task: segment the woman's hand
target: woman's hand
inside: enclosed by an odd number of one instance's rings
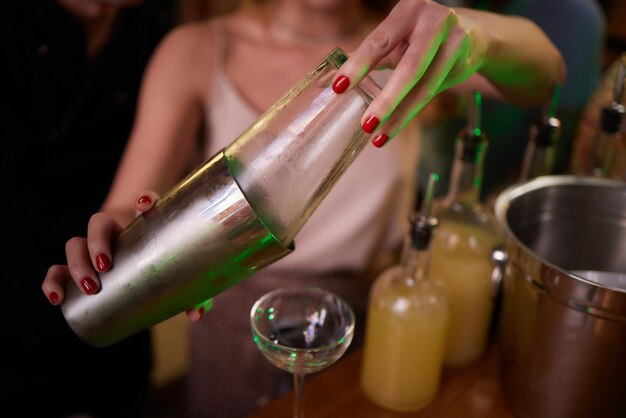
[[[67,265],[55,265],[50,267],[42,284],[42,290],[53,305],[61,305],[65,296],[65,287],[72,281],[79,287],[84,294],[89,295],[97,293],[100,289],[100,283],[97,273],[108,271],[112,266],[113,260],[111,250],[111,244],[125,226],[110,213],[100,212],[93,215],[89,220],[87,237],[74,237],[68,240],[65,247]],[[135,205],[135,217],[152,208],[159,196],[153,192],[142,193]]]
[[[548,97],[552,85],[564,78],[564,64],[559,52],[538,27],[526,19],[467,9],[454,9],[426,0],[400,0],[386,19],[373,30],[342,66],[333,83],[333,88],[338,95],[355,85],[374,68],[396,68],[383,89],[373,101],[361,119],[363,130],[370,134],[379,129],[372,142],[379,147],[392,138],[436,95],[446,89],[465,82],[476,73],[480,74],[468,88],[481,90],[486,96],[499,97],[522,105],[541,104]]]
[[[101,285],[97,273],[107,271],[112,267],[113,259],[110,245],[123,229],[120,223],[111,215],[107,213],[101,212],[91,216],[88,226],[88,238],[76,237],[69,239],[65,246],[67,265],[53,265],[48,271],[42,285],[42,290],[53,305],[61,305],[65,296],[65,288],[70,281],[74,281],[84,294],[89,295],[98,293]],[[160,197],[156,192],[147,192],[141,194],[135,205],[135,217],[149,211]],[[212,306],[212,299],[208,300],[186,310],[187,314],[192,321],[198,321]]]

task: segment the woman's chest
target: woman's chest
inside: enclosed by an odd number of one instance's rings
[[[244,52],[234,53],[227,61],[226,74],[239,94],[255,109],[260,112],[268,108],[310,71],[316,67],[332,49],[319,49],[304,51],[280,50],[269,48],[251,48]]]

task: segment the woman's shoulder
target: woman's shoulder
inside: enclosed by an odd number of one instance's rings
[[[176,97],[197,97],[202,99],[213,75],[213,68],[215,59],[216,37],[210,21],[203,21],[178,25],[169,31],[159,44],[152,57],[145,78],[145,84],[151,86],[147,89],[171,90]]]
[[[228,15],[226,15],[220,19],[226,32],[230,42],[240,42],[255,43],[262,42],[266,37],[268,16],[265,10],[258,7],[249,6],[241,8],[238,12]]]
[[[227,26],[228,22],[232,17],[228,15],[196,22],[180,24],[170,30],[159,45],[155,58],[166,66],[172,66],[181,69],[188,75],[196,73],[203,79],[208,75],[207,70],[213,67],[219,46],[220,31]]]
[[[202,52],[208,48],[210,49],[215,39],[215,32],[214,28],[215,22],[213,19],[205,21],[181,24],[171,29],[162,42],[161,48],[178,55],[189,55],[190,57]]]
[[[218,47],[219,37],[226,33],[229,38],[249,37],[254,38],[258,36],[256,32],[261,30],[258,16],[245,10],[222,15],[197,22],[184,23],[172,28],[162,42],[162,47],[180,58],[186,56],[194,60],[205,58],[212,59],[214,50]]]

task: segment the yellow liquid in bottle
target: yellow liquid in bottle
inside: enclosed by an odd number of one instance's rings
[[[490,258],[492,249],[498,242],[497,234],[476,226],[453,221],[443,219],[435,233],[432,245],[431,272],[443,282],[447,291],[450,308],[450,324],[445,353],[444,364],[451,366],[463,366],[479,358],[485,350],[493,308],[493,298],[491,277],[493,269],[493,264]]]
[[[438,391],[449,315],[444,289],[438,284],[429,280],[408,284],[403,282],[390,284],[386,289],[391,277],[396,277],[401,274],[401,268],[397,266],[386,271],[374,287],[369,303],[361,377],[361,386],[367,396],[378,405],[394,411],[408,411],[420,409],[430,403],[435,397]]]

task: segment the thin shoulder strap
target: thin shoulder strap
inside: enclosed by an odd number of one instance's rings
[[[214,47],[212,52],[212,78],[208,86],[207,105],[208,106],[215,102],[217,92],[225,77],[227,52],[226,49],[226,30],[225,25],[222,19],[218,18],[211,21],[211,29],[214,35]]]
[[[198,137],[200,150],[203,150],[197,155],[205,156],[210,146],[210,142],[215,139],[210,138],[213,131],[211,126],[213,117],[210,108],[218,103],[225,76],[227,52],[226,39],[226,30],[224,22],[222,18],[216,18],[211,23],[211,29],[214,35],[214,42],[212,54],[212,64],[213,73],[209,84],[208,89],[204,112],[204,133]]]
[[[215,34],[215,47],[213,57],[215,64],[214,68],[218,71],[224,71],[227,55],[227,35],[225,25],[222,19],[219,18],[214,20],[213,26],[213,30]]]

